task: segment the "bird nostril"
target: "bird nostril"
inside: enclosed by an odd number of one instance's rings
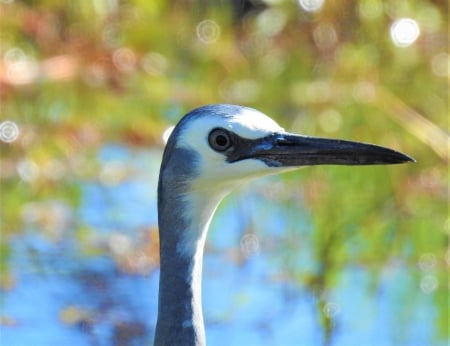
[[[295,144],[294,142],[284,137],[277,137],[275,141],[276,145],[281,146],[291,146]]]

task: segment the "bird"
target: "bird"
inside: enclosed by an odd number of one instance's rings
[[[255,109],[238,105],[224,104],[211,104],[194,109],[181,118],[172,131],[164,149],[158,183],[158,221],[160,248],[160,273],[157,320],[154,345],[190,345],[201,346],[206,344],[201,297],[203,250],[209,226],[213,215],[220,202],[230,191],[256,177],[280,173],[305,166],[326,164],[351,165],[396,164],[416,161],[406,154],[376,145],[344,140],[313,137],[289,133],[268,116]]]

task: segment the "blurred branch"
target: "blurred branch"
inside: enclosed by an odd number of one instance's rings
[[[376,91],[376,99],[374,103],[376,105],[384,112],[388,114],[401,125],[417,138],[428,146],[446,162],[449,162],[450,142],[450,135],[432,122],[410,107],[388,90],[382,87],[378,87]]]

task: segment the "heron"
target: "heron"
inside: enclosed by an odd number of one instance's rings
[[[288,133],[267,115],[252,108],[237,105],[215,104],[203,106],[193,110],[180,119],[168,138],[161,163],[158,186],[158,219],[160,243],[160,273],[157,321],[155,335],[155,345],[206,345],[201,297],[202,267],[205,240],[212,217],[219,203],[231,190],[256,177],[278,173],[304,166],[328,164],[343,165],[395,164],[414,161],[411,157],[397,151],[376,145],[344,140],[313,137]]]

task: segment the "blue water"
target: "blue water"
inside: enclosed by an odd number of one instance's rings
[[[321,265],[315,262],[311,249],[311,235],[314,230],[301,200],[291,206],[261,197],[266,184],[276,184],[279,178],[273,177],[253,183],[239,193],[232,194],[225,200],[215,216],[208,238],[204,262],[203,301],[208,345],[322,345],[325,338],[317,305],[319,299],[325,300],[332,312],[334,324],[330,344],[338,346],[365,345],[445,345],[436,341],[436,328],[432,322],[436,314],[432,295],[422,294],[413,279],[414,272],[402,264],[387,268],[376,285],[369,271],[357,266],[345,267],[332,290],[323,297],[323,292],[312,292],[288,273],[312,273]],[[74,220],[57,241],[31,227],[11,241],[12,253],[10,265],[16,285],[1,294],[1,315],[13,322],[0,325],[0,346],[151,345],[154,333],[157,307],[158,267],[144,273],[132,274],[119,269],[116,261],[105,251],[86,251],[77,229],[81,226],[91,231],[90,236],[106,240],[111,233],[126,235],[134,240],[142,230],[157,227],[156,190],[160,153],[110,146],[104,148],[97,157],[101,163],[122,162],[129,172],[129,177],[122,178],[117,184],[105,184],[97,180],[79,182],[83,195],[81,205],[74,212]],[[298,236],[298,244],[288,251],[280,248],[287,229]],[[249,248],[242,241],[247,233],[251,235]],[[75,310],[73,319],[63,314]]]

